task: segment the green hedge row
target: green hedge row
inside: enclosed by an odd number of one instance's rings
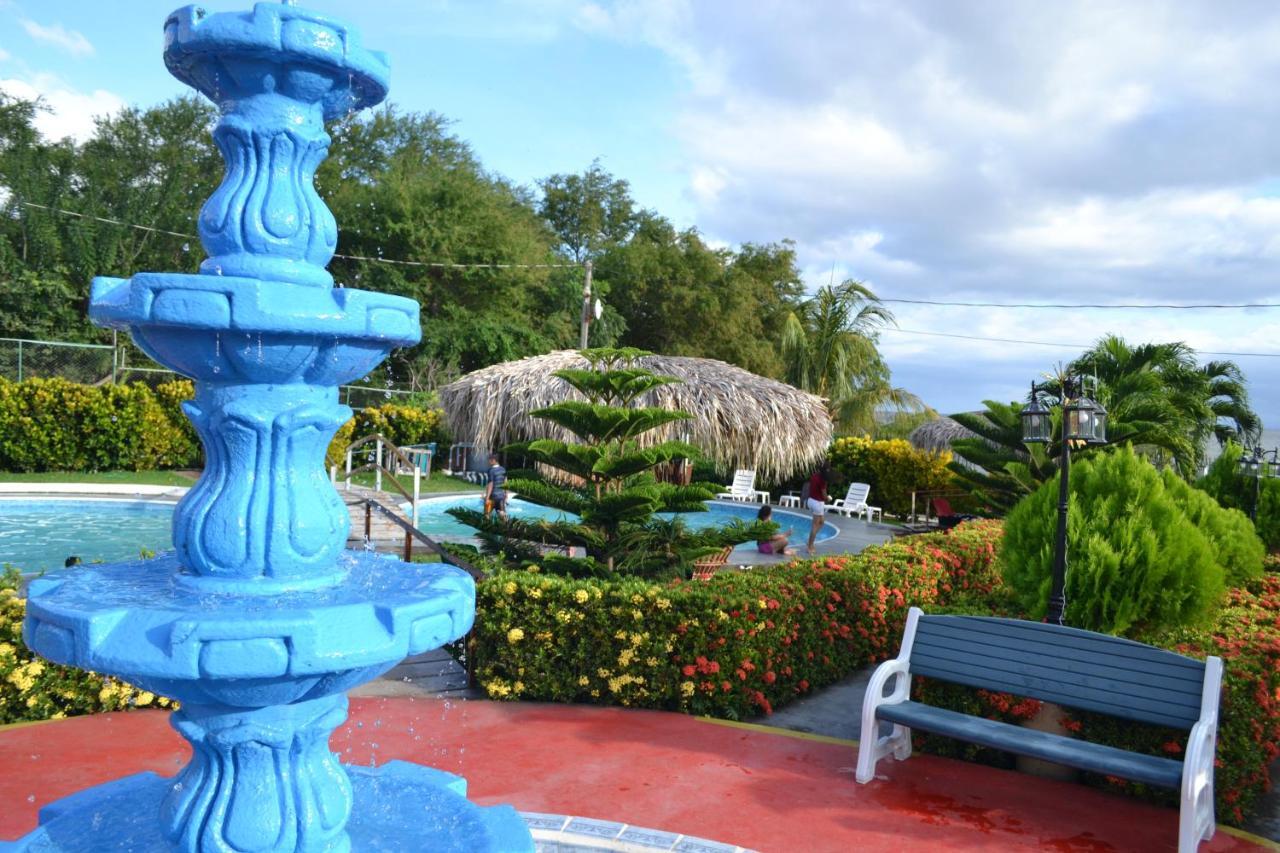
[[[0,378],[0,472],[139,470],[203,467],[203,451],[193,428],[181,409],[181,403],[195,394],[191,381],[180,379],[150,387],[141,383],[96,386],[84,385],[57,378],[39,378],[16,382]],[[448,441],[441,410],[387,404],[361,410],[339,430],[330,449],[330,463],[341,465],[350,440],[379,432],[398,446]]]
[[[128,470],[199,467],[202,452],[193,428],[179,409],[181,401],[192,397],[192,385],[187,379],[164,383],[153,389],[141,383],[96,386],[84,385],[57,378],[34,378],[19,383],[0,379],[0,470],[18,472]]]

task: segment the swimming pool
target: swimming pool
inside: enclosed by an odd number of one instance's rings
[[[62,567],[67,557],[74,555],[86,562],[136,559],[143,548],[158,551],[171,549],[171,520],[175,504],[169,502],[88,498],[54,499],[0,498],[0,564],[9,563],[28,573]]]
[[[445,538],[473,538],[476,532],[446,513],[452,507],[464,507],[483,510],[483,498],[479,495],[455,496],[419,500],[419,527],[425,534]],[[704,512],[679,514],[691,528],[695,529],[727,523],[735,519],[746,521],[754,521],[761,505],[713,501],[707,502],[708,510]],[[774,508],[772,520],[780,525],[782,532],[791,529],[790,545],[803,549],[806,544],[811,516]],[[516,498],[509,501],[508,512],[513,517],[534,520],[538,519],[559,520],[570,516],[562,511],[538,505]],[[816,540],[819,544],[838,535],[838,528],[828,522],[823,525]],[[744,543],[735,550],[755,550],[755,543]],[[407,514],[411,505],[404,503],[401,507]],[[663,513],[662,517],[673,517],[674,513]]]

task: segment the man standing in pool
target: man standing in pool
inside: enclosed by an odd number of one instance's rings
[[[491,453],[488,458],[488,481],[485,492],[485,516],[487,520],[495,509],[503,520],[507,519],[506,503],[507,497],[505,488],[506,478],[505,468],[500,465],[498,456]]]

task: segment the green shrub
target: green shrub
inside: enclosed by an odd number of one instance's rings
[[[869,502],[894,515],[904,516],[911,511],[913,491],[938,491],[946,489],[953,479],[947,465],[952,460],[949,452],[936,453],[919,450],[903,439],[875,440],[865,436],[837,438],[831,445],[828,458],[841,483],[862,482],[869,484],[872,490]],[[831,494],[832,499],[843,495]]]
[[[738,718],[764,712],[895,652],[909,606],[927,607],[1000,584],[994,563],[999,524],[975,524],[868,549],[862,555],[833,557],[748,572],[722,572],[707,582],[650,583],[636,578],[575,579],[536,572],[502,572],[479,583],[474,644],[480,684],[491,698],[617,704]]]
[[[1233,561],[1232,574],[1249,574],[1245,559],[1250,547],[1221,543],[1214,537],[1238,525],[1223,510],[1198,502],[1188,507],[1189,490],[1170,489],[1157,469],[1125,447],[1073,465],[1070,476],[1071,500],[1068,523],[1067,623],[1074,626],[1112,634],[1130,634],[1181,625],[1202,624],[1209,620],[1223,592],[1228,560]],[[1056,534],[1058,484],[1055,477],[1017,505],[1007,517],[1001,556],[1005,580],[1032,619],[1042,618],[1047,609]],[[1198,527],[1193,518],[1213,519]]]
[[[1272,552],[1280,551],[1280,479],[1272,478],[1261,481],[1260,492],[1255,528],[1266,549]]]
[[[163,384],[154,391],[144,384],[89,386],[58,379],[35,378],[18,383],[0,379],[0,470],[30,472],[65,470],[81,471],[183,468],[198,464],[200,453],[196,435],[177,404],[192,395],[192,384],[186,380]]]
[[[1280,551],[1280,479],[1264,476],[1260,481],[1239,472],[1239,461],[1243,453],[1242,446],[1229,442],[1221,454],[1197,482],[1197,486],[1215,499],[1224,507],[1239,510],[1244,514],[1254,513],[1254,527],[1265,548],[1271,551]]]
[[[1206,492],[1191,485],[1167,468],[1161,475],[1167,492],[1182,505],[1190,522],[1209,538],[1224,570],[1225,580],[1228,587],[1240,586],[1261,575],[1263,559],[1266,553],[1262,540],[1256,535],[1254,525],[1244,513],[1235,509],[1225,509]]]

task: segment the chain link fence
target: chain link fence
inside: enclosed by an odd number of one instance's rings
[[[116,383],[142,382],[151,386],[177,379],[180,375],[138,355],[135,349],[131,354],[123,346],[5,338],[0,338],[0,377],[16,381],[28,379],[58,377],[82,384],[97,385]],[[339,401],[355,409],[378,406],[413,393],[409,390],[391,387],[348,385],[339,388]]]
[[[118,355],[115,346],[0,338],[0,376],[16,381],[34,378],[60,377],[83,384],[105,384],[115,381]]]

